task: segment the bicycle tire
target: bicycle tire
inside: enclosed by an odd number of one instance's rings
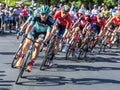
[[[104,52],[106,48],[107,44],[107,39],[103,41],[100,46],[99,54],[102,52]]]
[[[115,42],[116,42],[117,49],[118,48],[120,48],[120,43],[119,38],[120,40],[119,35],[117,32],[117,38]]]
[[[18,59],[16,60],[16,56],[22,47],[23,45],[25,40],[25,37],[24,36],[17,50],[17,52],[15,54],[13,58],[11,65],[12,68],[17,68],[15,66],[18,60]],[[19,58],[19,57],[18,57]]]
[[[66,58],[67,61],[71,53],[71,45],[70,45],[67,50],[66,55],[65,59]]]
[[[30,53],[28,53],[24,62],[24,59],[23,62],[20,68],[20,71],[16,80],[15,83],[18,84],[18,81],[21,77],[22,79],[22,76],[26,68],[28,59],[29,59]]]
[[[17,59],[16,58],[16,54],[17,56],[18,52],[20,52],[21,47],[22,49],[23,44],[20,44],[18,49],[13,58],[11,65],[12,68],[17,68],[15,66],[19,58],[19,55]]]
[[[86,42],[85,45],[84,43],[80,49],[78,56],[78,59],[86,58],[87,56],[88,46]]]
[[[54,45],[54,41],[56,41],[54,39],[56,38],[53,38],[47,48],[47,52],[46,50],[44,57],[43,56],[43,60],[40,66],[40,70],[44,70],[41,68],[43,67],[47,64],[45,63],[48,62],[48,57],[51,50]]]

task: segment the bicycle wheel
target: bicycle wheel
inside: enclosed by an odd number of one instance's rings
[[[18,83],[19,78],[22,78],[22,76],[25,70],[26,70],[26,67],[29,59],[30,61],[32,58],[32,54],[34,49],[33,45],[34,47],[34,42],[33,42],[26,54],[25,57],[25,59],[23,59],[23,62],[20,68],[20,71],[18,76],[15,82],[17,85]]]
[[[87,57],[88,46],[86,42],[85,44],[82,45],[79,52],[78,56],[78,60],[79,60],[83,59]]]
[[[25,38],[24,36],[18,48],[16,53],[15,54],[13,58],[13,60],[11,64],[11,67],[14,68],[15,68],[15,66],[20,56],[21,49],[24,43],[25,39]],[[18,53],[19,53],[19,54],[18,55]]]
[[[71,45],[70,45],[67,50],[66,55],[66,59],[67,61],[72,51],[71,50]]]
[[[119,39],[119,33],[117,33],[117,38],[115,42],[116,42],[117,49],[118,48],[120,48],[120,39],[119,41],[120,37]]]
[[[53,50],[52,50],[54,45],[54,41],[55,41],[53,38],[47,48],[47,52],[46,50],[41,66],[40,64],[40,70],[43,70],[43,68],[49,60],[53,52]]]
[[[102,52],[104,52],[107,46],[107,41],[109,40],[105,40],[101,43],[100,47],[99,54]]]
[[[28,61],[31,56],[30,53],[28,53],[25,59],[25,62],[23,59],[23,62],[20,68],[20,71],[16,80],[15,83],[18,84],[18,81],[21,77],[22,79],[22,76],[26,68],[27,64]]]
[[[20,57],[18,53],[22,52],[21,51],[21,49],[23,45],[23,44],[22,42],[19,46],[19,47],[13,58],[13,60],[11,64],[11,67],[14,68],[15,68],[15,66],[19,58]]]

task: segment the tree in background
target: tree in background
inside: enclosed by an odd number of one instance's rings
[[[34,0],[36,3],[43,4],[48,4],[46,5],[54,4],[62,2],[63,3],[73,4],[77,7],[79,8],[81,5],[81,4],[85,4],[83,5],[87,6],[91,4],[93,7],[94,4],[101,5],[103,3],[109,7],[114,6],[118,4],[118,1],[120,2],[120,0]],[[23,1],[21,0],[11,0],[9,5],[12,5],[13,7],[13,3],[14,4],[18,1]],[[26,0],[27,2],[24,3],[31,4],[30,2],[33,0]],[[0,0],[0,2],[4,2],[6,0]],[[9,0],[7,0],[7,1],[8,1]]]

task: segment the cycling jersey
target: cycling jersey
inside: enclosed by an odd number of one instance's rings
[[[90,23],[96,23],[97,21],[97,16],[94,15],[91,19],[93,21]]]
[[[30,32],[28,35],[28,38],[32,38],[30,39],[34,40],[38,38],[41,38],[39,39],[44,40],[46,34],[48,30],[52,30],[52,26],[54,22],[53,21],[52,17],[49,16],[47,20],[45,22],[40,19],[42,18],[38,17],[34,17],[32,21],[30,22],[33,26],[34,24],[34,27]]]
[[[46,33],[48,29],[49,30],[52,30],[52,26],[54,22],[53,21],[52,17],[48,17],[47,21],[46,22],[42,21],[40,17],[34,17],[34,18],[31,22],[32,25],[33,23],[35,30],[39,33]]]
[[[55,20],[57,25],[60,24],[61,26],[65,26],[66,28],[70,28],[72,23],[72,17],[68,14],[64,17],[61,16],[61,10],[59,11],[57,11],[54,16],[54,22]]]
[[[101,21],[97,21],[97,25],[98,25],[102,28],[100,29],[104,29],[104,28],[106,24],[106,19],[102,18]]]
[[[85,19],[85,15],[83,15],[80,22],[80,28],[83,29],[87,23],[91,23],[91,18],[90,17],[87,19]]]
[[[119,25],[120,25],[120,19],[117,19],[117,17],[113,17],[111,20],[111,24],[113,21],[114,24]]]

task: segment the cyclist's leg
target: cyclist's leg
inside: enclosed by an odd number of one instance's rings
[[[113,42],[114,44],[114,40],[116,37],[117,39],[116,34],[118,27],[115,25],[113,25],[113,30],[112,28],[113,32],[111,32],[111,36],[109,40],[109,45],[108,45],[111,49]]]
[[[31,40],[27,38],[26,38],[25,42],[22,48],[22,53],[17,63],[16,62],[16,67],[20,67],[22,63],[24,57],[28,49],[32,42],[32,40]]]
[[[55,44],[54,48],[53,46],[53,51],[51,56],[47,64],[48,67],[50,67],[54,64],[52,63],[54,58],[58,51],[59,50],[60,38],[56,37]]]
[[[43,41],[39,38],[35,41],[37,42],[33,45],[35,46],[34,51],[32,54],[32,59],[29,64],[27,68],[27,71],[30,72],[31,72],[33,65],[39,54],[40,50],[40,46],[42,42]]]

